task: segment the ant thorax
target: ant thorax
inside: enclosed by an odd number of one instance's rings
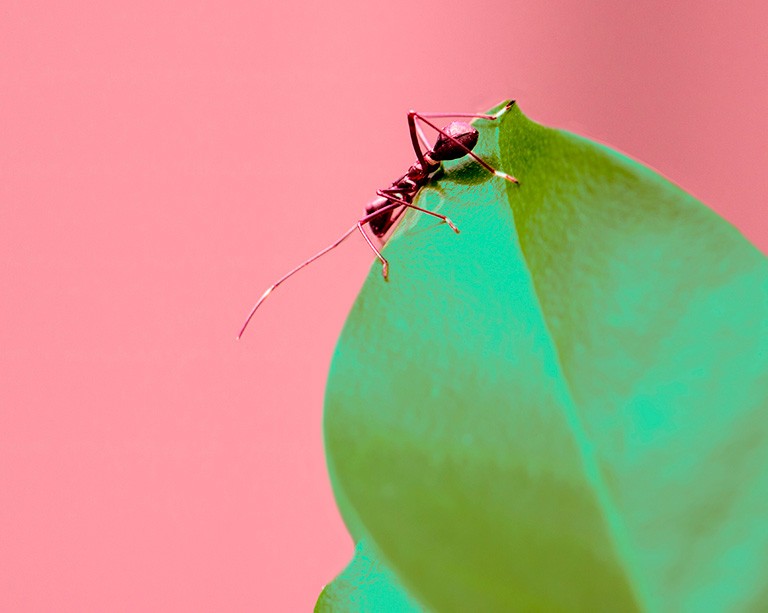
[[[432,159],[428,153],[423,156],[426,163],[426,168],[418,161],[413,164],[403,178],[394,183],[402,187],[405,182],[413,184],[417,188],[428,178],[436,173],[441,168],[441,163]]]

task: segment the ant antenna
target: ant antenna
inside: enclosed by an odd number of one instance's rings
[[[267,289],[261,296],[249,313],[237,336],[237,340],[241,338],[256,311],[271,293],[275,289],[286,280],[305,267],[338,246],[356,230],[360,230],[368,244],[378,253],[368,237],[362,229],[362,225],[369,222],[372,219],[389,210],[401,207],[404,203],[397,201],[379,209],[374,213],[366,216],[361,219],[354,225],[347,230],[334,242],[321,250],[297,266],[282,277]],[[381,260],[386,269],[387,261],[381,256]]]

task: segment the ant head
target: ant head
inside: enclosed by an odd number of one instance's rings
[[[440,134],[429,157],[436,161],[452,160],[460,158],[464,156],[473,149],[477,142],[479,134],[477,130],[467,123],[461,122],[453,122],[447,126],[442,130],[452,138],[447,138],[444,134]]]

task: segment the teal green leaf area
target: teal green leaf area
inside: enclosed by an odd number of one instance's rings
[[[378,555],[364,538],[356,544],[354,560],[332,583],[325,587],[315,606],[315,613],[354,613],[359,612],[418,613],[424,610],[402,586],[391,570],[381,563]]]
[[[449,216],[462,232],[457,235],[433,217],[410,210],[383,250],[391,265],[388,283],[374,265],[346,323],[334,356],[327,386],[324,425],[329,470],[339,509],[355,541],[370,545],[370,556],[358,556],[324,594],[350,594],[347,611],[764,611],[768,606],[768,261],[733,226],[661,176],[621,154],[577,136],[533,123],[516,106],[496,121],[478,120],[480,156],[519,179],[519,186],[491,175],[470,159],[455,161],[419,195],[418,205]]]

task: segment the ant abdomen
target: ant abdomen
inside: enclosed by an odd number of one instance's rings
[[[431,152],[429,152],[429,157],[436,161],[454,160],[467,155],[467,150],[471,151],[477,143],[479,135],[478,131],[468,123],[460,122],[452,122],[443,130],[446,134],[440,133],[438,138]]]

